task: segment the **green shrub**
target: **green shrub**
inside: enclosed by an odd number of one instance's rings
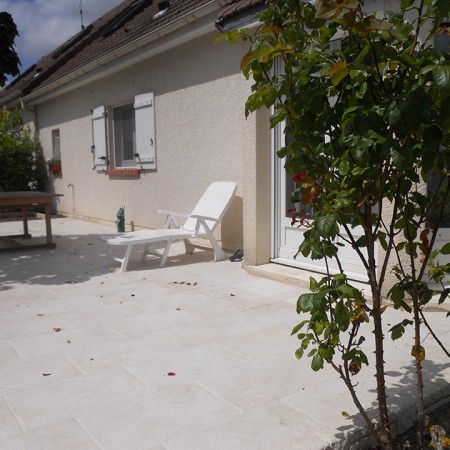
[[[20,191],[43,190],[45,189],[46,174],[44,161],[41,148],[39,144],[34,138],[29,127],[24,125],[20,110],[16,108],[12,110],[2,107],[0,112],[0,191]]]

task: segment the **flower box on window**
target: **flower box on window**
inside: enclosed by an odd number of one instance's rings
[[[61,161],[57,160],[48,160],[47,163],[49,171],[52,175],[61,175],[62,171],[61,166]]]

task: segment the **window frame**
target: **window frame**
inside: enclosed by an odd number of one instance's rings
[[[92,132],[93,144],[90,149],[93,155],[93,170],[117,174],[121,171],[137,174],[143,170],[156,170],[156,136],[154,94],[150,92],[136,95],[133,100],[115,104],[98,106],[91,110]],[[133,160],[124,158],[122,149],[118,154],[116,139],[117,127],[114,123],[114,111],[127,106],[132,107],[134,111],[133,126]]]

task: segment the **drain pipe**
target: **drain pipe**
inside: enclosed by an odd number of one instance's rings
[[[20,103],[20,104],[22,111],[26,111],[30,113],[31,113],[34,130],[34,136],[36,141],[39,142],[39,133],[37,116],[35,106],[31,106],[26,103],[23,99]]]

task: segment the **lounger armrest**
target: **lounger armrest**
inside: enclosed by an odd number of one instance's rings
[[[217,218],[210,217],[201,215],[194,215],[192,214],[188,216],[202,221],[211,221],[216,222],[217,220]]]
[[[177,221],[175,217],[190,217],[186,214],[167,210],[159,210],[158,212],[166,215],[165,224],[165,228],[180,228],[180,226]]]
[[[172,216],[181,217],[189,217],[189,215],[184,213],[177,212],[166,210],[158,210],[159,213]]]
[[[208,225],[207,221],[217,222],[217,219],[211,217],[200,215],[191,214],[190,217],[196,219],[197,219],[197,221],[195,230],[195,234],[196,238],[199,235],[200,227],[203,227],[203,229],[207,236],[211,239],[212,239],[212,232],[209,226]]]

